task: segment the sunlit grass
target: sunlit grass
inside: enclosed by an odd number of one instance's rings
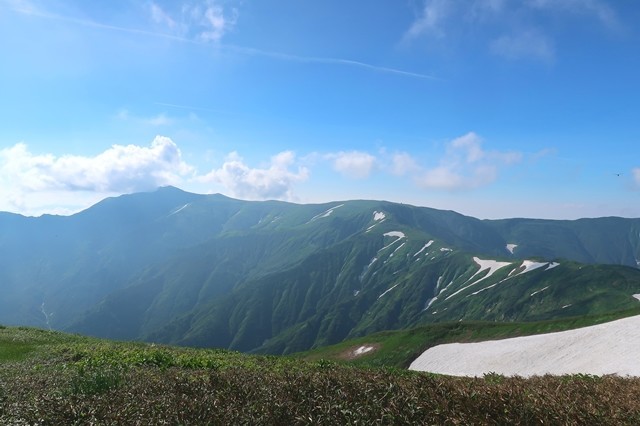
[[[256,356],[221,350],[190,349],[148,344],[113,342],[30,329],[0,328],[0,341],[5,348],[12,348],[20,355],[0,360],[0,424],[398,424],[638,424],[640,420],[640,379],[586,376],[542,377],[527,379],[488,375],[483,378],[455,378],[390,368],[357,367],[326,360],[306,361],[288,357]]]

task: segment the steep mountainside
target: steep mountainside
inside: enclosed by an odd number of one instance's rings
[[[631,296],[640,292],[640,219],[605,218],[564,221],[513,219],[496,221],[480,220],[451,212],[378,201],[345,201],[310,206],[279,202],[247,202],[216,195],[196,195],[168,187],[156,191],[108,199],[83,212],[69,217],[47,216],[32,218],[0,213],[0,283],[4,298],[0,299],[0,323],[51,327],[118,339],[143,339],[191,345],[229,347],[237,350],[285,353],[306,349],[385,329],[407,327],[428,322],[467,319],[502,321],[548,319],[628,308],[640,303]]]

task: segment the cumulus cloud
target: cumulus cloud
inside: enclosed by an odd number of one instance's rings
[[[376,158],[372,155],[368,153],[360,151],[352,151],[346,152],[342,151],[337,153],[327,155],[327,158],[333,161],[333,165],[334,169],[345,176],[358,179],[365,178],[369,176],[376,163]]]
[[[49,191],[53,190],[74,191],[89,191],[105,193],[114,192],[128,192],[149,190],[159,186],[179,183],[183,177],[193,172],[192,168],[183,161],[181,153],[176,144],[167,137],[157,136],[148,147],[132,145],[116,145],[93,157],[66,155],[58,157],[52,154],[32,154],[25,143],[18,143],[12,147],[0,150],[0,178],[5,185],[9,184],[24,191]]]
[[[390,170],[391,174],[398,176],[402,176],[407,174],[412,173],[419,169],[419,167],[415,159],[409,154],[405,152],[397,152],[391,155],[391,165]]]
[[[416,183],[423,188],[452,190],[473,189],[487,185],[495,181],[500,167],[518,162],[522,159],[522,154],[517,152],[488,151],[482,148],[483,139],[473,132],[468,133],[449,142],[444,156],[438,166],[425,170],[416,177]]]
[[[272,157],[269,166],[265,168],[252,168],[247,165],[237,152],[230,153],[221,167],[213,170],[206,175],[198,179],[203,182],[212,182],[220,184],[227,188],[235,197],[250,199],[273,199],[294,200],[293,189],[294,184],[304,181],[308,178],[310,172],[307,168],[298,166],[296,170],[292,170],[296,162],[295,154],[291,151],[284,151]]]

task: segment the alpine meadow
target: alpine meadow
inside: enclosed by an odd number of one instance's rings
[[[0,0],[0,307],[0,425],[149,425],[153,424],[362,425],[640,425],[640,26],[640,5],[633,0],[389,0],[369,1],[117,0],[96,3],[79,0]]]

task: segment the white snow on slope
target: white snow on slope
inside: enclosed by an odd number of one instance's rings
[[[640,300],[640,294],[634,294],[633,297],[639,300]]]
[[[426,304],[425,305],[425,309],[424,307],[423,311],[427,311],[429,308],[438,298],[437,296],[434,297],[428,300]]]
[[[470,294],[471,295],[476,295],[484,291],[492,288],[510,279],[547,265],[547,268],[544,270],[548,270],[559,265],[559,263],[550,264],[546,262],[536,262],[525,260],[519,268],[515,268],[509,273],[508,277],[493,284],[485,287]],[[523,266],[525,269],[519,272],[514,274],[518,269],[522,268]]]
[[[518,245],[516,244],[508,244],[507,243],[506,248],[512,255],[514,253],[515,247],[516,249]]]
[[[434,240],[431,240],[425,244],[418,252],[414,254],[414,257],[418,256],[420,254],[434,243]]]
[[[317,219],[322,218],[324,218],[330,216],[333,212],[336,209],[340,207],[344,206],[344,204],[340,204],[327,210],[324,212],[317,215],[310,219],[308,223],[312,222]]]
[[[530,298],[531,297],[548,289],[550,287],[548,286],[545,287],[539,290],[537,290],[530,294]]]
[[[403,247],[406,243],[402,243],[401,245],[397,247],[394,251],[389,257],[393,257],[395,253]]]
[[[382,220],[385,219],[386,216],[384,212],[380,212],[374,211],[373,216],[373,220],[376,221]]]
[[[189,206],[192,203],[187,203],[181,207],[171,212],[168,216],[170,216],[174,215],[178,213]]]
[[[484,260],[474,256],[473,260],[481,267],[467,282],[472,280],[479,274],[488,269],[489,271],[485,276],[463,287],[445,298],[447,300],[463,291],[472,286],[488,278],[492,275],[498,270],[502,268],[511,264],[511,262],[501,262],[493,260]]]
[[[401,240],[403,238],[405,238],[405,234],[403,232],[397,231],[393,231],[383,234],[384,236],[395,237],[396,239],[390,243],[379,250],[377,251],[380,252]]]
[[[358,348],[353,352],[353,356],[359,356],[371,351],[372,350],[375,348],[372,346],[362,346]]]
[[[409,369],[459,376],[480,376],[492,372],[509,376],[519,375],[525,377],[548,374],[556,375],[571,374],[589,374],[598,375],[611,374],[640,376],[640,364],[637,357],[640,352],[640,315],[606,323],[574,330],[476,343],[452,344],[439,345],[429,349],[412,362]]]
[[[557,262],[553,262],[551,263],[550,263],[548,267],[544,270],[549,270],[554,268],[560,265],[561,264]]]
[[[398,286],[398,284],[395,285],[385,291],[380,295],[379,295],[378,299],[379,299],[385,295],[390,291],[394,289],[394,288]]]
[[[440,248],[440,251],[443,252],[449,252],[453,251],[452,249],[448,248]]]
[[[513,276],[521,275],[523,274],[539,268],[548,265],[548,262],[535,262],[528,260],[524,260],[521,267],[523,267],[526,269]]]
[[[403,232],[399,231],[392,231],[382,234],[385,236],[401,238],[405,238],[405,234]]]

